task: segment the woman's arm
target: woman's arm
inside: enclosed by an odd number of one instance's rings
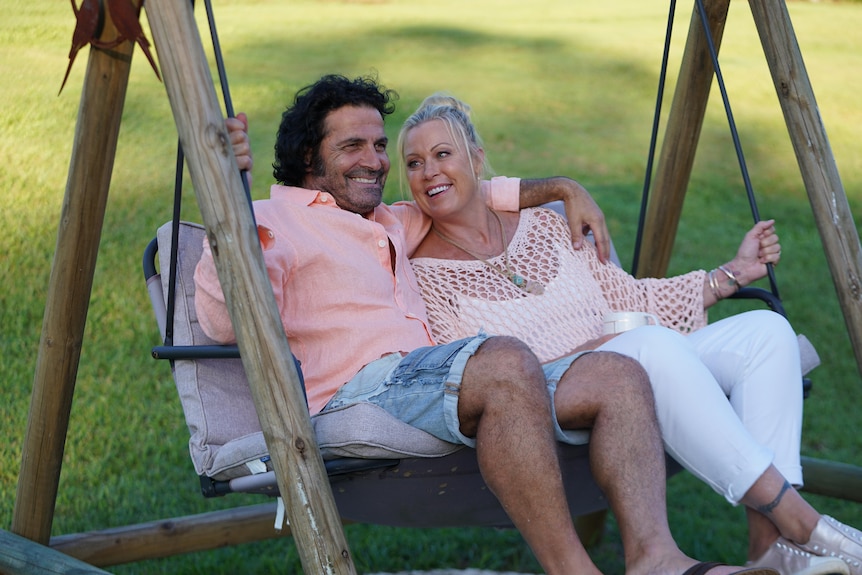
[[[591,230],[594,236],[599,258],[602,263],[608,263],[610,255],[610,236],[603,213],[587,190],[576,181],[566,177],[552,177],[540,179],[522,179],[520,183],[520,208],[537,207],[547,203],[560,200],[564,202],[566,215],[572,238],[572,244],[575,249],[580,249],[583,244],[585,232]]]

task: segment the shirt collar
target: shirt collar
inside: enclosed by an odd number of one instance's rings
[[[315,204],[325,206],[338,207],[333,196],[326,192],[297,187],[274,184],[271,188],[271,198],[276,199],[303,206],[308,206]]]

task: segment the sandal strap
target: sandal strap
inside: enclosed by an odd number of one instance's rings
[[[702,562],[694,565],[685,571],[682,575],[705,575],[709,571],[715,567],[720,566],[726,565],[725,563],[715,562]]]

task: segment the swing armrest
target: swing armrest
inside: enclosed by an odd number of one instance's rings
[[[732,299],[760,299],[772,310],[786,318],[787,317],[781,300],[771,292],[762,288],[754,287],[743,287],[730,297]]]
[[[158,251],[158,238],[153,238],[146,247],[144,251],[142,265],[145,281],[148,281],[158,273],[156,266],[156,259]]]
[[[164,345],[152,347],[152,357],[156,359],[178,360],[185,359],[223,359],[240,358],[239,350],[237,345],[202,345],[180,346],[171,346]]]

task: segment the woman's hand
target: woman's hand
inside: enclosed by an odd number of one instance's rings
[[[781,247],[774,226],[774,219],[759,222],[750,230],[746,233],[741,243],[736,256],[727,266],[735,273],[741,288],[767,275],[767,263],[775,265],[779,262],[781,254]]]

